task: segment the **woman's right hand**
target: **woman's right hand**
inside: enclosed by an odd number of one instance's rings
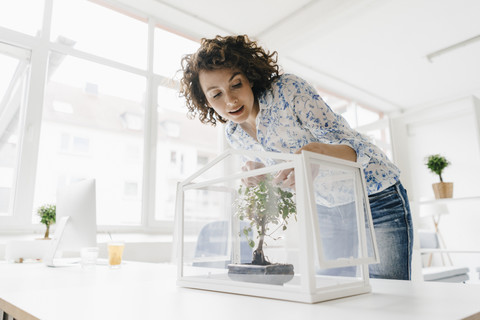
[[[265,175],[257,175],[259,176],[254,176],[246,178],[242,178],[242,183],[248,187],[258,185],[259,182],[264,180],[265,179]],[[242,167],[242,171],[248,171],[265,167],[264,163],[252,161],[248,160]]]

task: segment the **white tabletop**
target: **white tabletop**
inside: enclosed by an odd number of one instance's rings
[[[365,294],[314,304],[308,304],[176,287],[176,268],[170,265],[126,262],[120,270],[110,270],[107,266],[98,265],[92,270],[83,270],[80,266],[57,268],[50,268],[40,264],[0,264],[0,308],[19,319],[65,320],[88,319],[143,319],[220,319],[224,320],[247,319],[376,319],[480,319],[480,285],[472,284],[426,283],[415,283],[407,281],[379,280],[372,280],[372,293]]]

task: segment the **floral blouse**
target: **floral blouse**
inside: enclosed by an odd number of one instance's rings
[[[357,161],[363,167],[369,195],[377,193],[385,189],[399,181],[400,171],[386,156],[379,148],[370,142],[368,138],[352,129],[343,117],[333,112],[317,93],[315,89],[304,80],[292,74],[285,74],[272,84],[272,88],[263,93],[259,98],[260,111],[256,119],[257,141],[243,130],[241,126],[231,121],[227,123],[225,130],[227,139],[232,147],[237,149],[289,153],[293,153],[308,143],[315,142],[349,146],[356,151]]]

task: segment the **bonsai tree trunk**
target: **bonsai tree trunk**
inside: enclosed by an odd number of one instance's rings
[[[46,224],[46,231],[44,237],[44,239],[49,239],[49,229],[50,225],[48,224]]]
[[[258,246],[257,247],[253,253],[253,257],[252,264],[257,265],[268,265],[271,263],[267,261],[266,260],[264,255],[263,246],[265,234],[265,221],[263,218],[261,221],[261,233],[259,236]]]

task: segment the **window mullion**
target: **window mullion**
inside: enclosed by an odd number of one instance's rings
[[[155,194],[156,172],[157,127],[157,110],[156,106],[157,96],[156,83],[153,71],[154,51],[154,34],[155,24],[151,17],[148,22],[147,72],[147,87],[145,112],[144,151],[143,181],[142,206],[142,225],[147,227],[151,225],[154,220],[155,210]]]
[[[49,38],[50,32],[53,0],[45,0],[44,18],[41,37],[36,41],[35,45],[32,49],[30,75],[28,83],[28,95],[22,135],[20,135],[20,148],[21,152],[19,157],[18,164],[13,213],[17,217],[19,222],[24,225],[30,225],[32,221],[33,203],[35,188],[35,181],[39,146],[41,123],[47,74],[49,49]]]

